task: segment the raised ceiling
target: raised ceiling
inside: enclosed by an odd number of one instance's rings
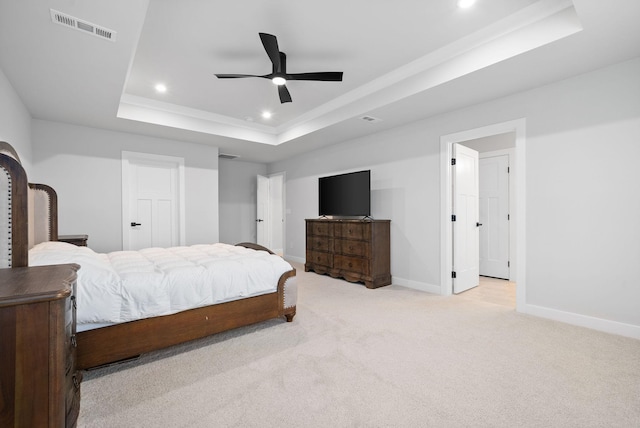
[[[636,0],[480,0],[470,9],[458,9],[455,0],[362,0],[310,2],[291,0],[248,0],[224,3],[207,0],[123,0],[80,2],[73,0],[29,1],[0,1],[0,65],[33,117],[218,146],[221,152],[236,154],[245,160],[270,162],[464,106],[533,87],[640,55],[640,3]],[[286,52],[289,72],[344,71],[343,82],[288,82],[293,103],[280,104],[275,86],[266,79],[217,79],[213,73],[268,74],[272,67],[258,37],[259,31],[277,35],[281,51]],[[109,41],[52,23],[51,9],[114,31],[115,41]],[[168,89],[160,94],[153,88],[162,82]],[[270,119],[261,118],[264,111],[273,113]],[[373,122],[361,119],[365,116],[381,119]]]

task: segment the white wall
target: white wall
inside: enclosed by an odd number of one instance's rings
[[[32,126],[33,148],[33,170],[29,181],[50,184],[58,193],[59,219],[59,234],[89,234],[89,247],[101,253],[122,249],[121,156],[122,151],[140,152],[181,157],[185,159],[185,189],[186,245],[219,242],[218,203],[218,149],[214,147],[54,122],[33,119]]]
[[[547,86],[435,117],[361,139],[346,142],[269,166],[269,171],[286,171],[287,231],[286,256],[303,261],[305,256],[304,219],[317,217],[317,177],[324,175],[367,168],[372,170],[372,217],[391,219],[391,270],[395,284],[427,289],[440,284],[440,136],[522,118],[526,118],[526,302],[530,311],[545,316],[562,318],[562,314],[576,315],[583,321],[594,319],[596,324],[621,325],[620,332],[640,337],[640,225],[640,170],[637,166],[640,151],[640,58]]]
[[[18,153],[22,164],[26,171],[28,177],[30,176],[32,160],[31,137],[31,116],[22,101],[19,97],[1,69],[0,70],[0,141],[4,141],[10,143]]]
[[[376,219],[391,219],[391,271],[396,284],[410,285],[416,288],[429,289],[439,283],[439,237],[440,233],[439,218],[439,135],[421,122],[364,138],[335,145],[291,160],[270,165],[270,170],[286,171],[286,241],[285,256],[303,263],[305,256],[305,218],[318,218],[318,178],[322,176],[371,168],[371,216]]]
[[[266,164],[241,161],[220,159],[219,164],[220,183],[219,198],[220,222],[220,241],[229,244],[235,244],[241,242],[256,242],[257,237],[256,227],[257,193],[257,175],[266,175],[267,169]]]

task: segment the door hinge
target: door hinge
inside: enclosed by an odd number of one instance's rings
[[[507,173],[510,173],[510,167],[507,168]]]
[[[456,215],[452,215],[451,217],[451,221],[455,222],[456,220]]]
[[[451,276],[454,280],[456,277],[456,272],[454,271],[452,271]]]
[[[510,220],[510,214],[507,215],[507,220]]]
[[[510,261],[508,261],[508,267],[510,267]]]
[[[452,158],[451,160],[451,164],[452,166],[456,165],[456,158]]]

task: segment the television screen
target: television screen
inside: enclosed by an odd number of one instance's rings
[[[319,178],[319,216],[370,216],[370,170],[350,173]]]

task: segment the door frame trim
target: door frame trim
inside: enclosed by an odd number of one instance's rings
[[[179,245],[184,246],[186,241],[185,211],[185,171],[184,158],[171,156],[127,151],[121,151],[122,167],[122,180],[121,185],[122,193],[122,216],[121,220],[122,240],[122,250],[128,250],[130,246],[128,230],[126,226],[128,221],[130,207],[129,200],[130,164],[137,161],[163,163],[177,168],[178,172],[177,176],[178,202],[178,221]]]
[[[516,311],[525,312],[526,298],[526,205],[526,183],[525,179],[526,153],[526,118],[514,120],[441,136],[440,141],[441,171],[441,235],[441,248],[440,267],[441,271],[440,294],[447,296],[452,295],[452,282],[451,275],[453,263],[453,249],[451,223],[451,217],[452,197],[451,193],[452,183],[452,172],[451,163],[453,143],[458,143],[469,140],[510,132],[516,132],[515,148],[516,193],[515,210],[512,214],[512,221],[516,221],[516,228],[517,240],[515,256],[518,268],[516,274]]]

